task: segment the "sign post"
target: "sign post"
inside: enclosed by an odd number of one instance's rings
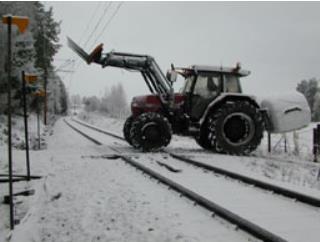
[[[32,95],[36,96],[37,102],[37,125],[38,141],[38,148],[40,151],[41,147],[41,143],[40,126],[40,98],[45,98],[46,95],[45,90],[41,89],[39,89]]]
[[[11,115],[12,111],[11,102],[11,67],[12,63],[11,40],[12,25],[16,25],[21,33],[25,31],[28,25],[29,21],[28,17],[21,17],[8,15],[2,17],[2,22],[7,25],[7,43],[8,47],[7,58],[7,78],[8,76],[7,91],[8,105],[7,109],[8,123],[8,146],[9,180],[9,192],[10,214],[10,229],[13,230],[14,228],[14,213],[13,194],[12,171],[12,136]]]
[[[30,179],[30,166],[29,147],[28,128],[28,122],[27,103],[27,97],[26,84],[32,84],[36,82],[37,80],[37,76],[33,75],[27,74],[26,75],[24,71],[22,71],[22,82],[23,102],[24,116],[25,136],[25,142],[26,156],[26,160],[27,178],[28,182]]]

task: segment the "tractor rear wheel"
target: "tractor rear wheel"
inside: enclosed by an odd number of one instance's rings
[[[212,150],[216,152],[237,155],[246,155],[256,149],[261,142],[263,136],[264,126],[263,116],[257,107],[249,102],[245,101],[238,101],[240,102],[226,103],[209,115],[207,121],[207,139],[210,144]]]
[[[124,124],[123,130],[123,134],[126,141],[131,145],[132,145],[132,142],[130,136],[130,132],[134,118],[135,117],[131,116],[129,117],[128,117]]]
[[[141,149],[144,151],[152,151],[157,150],[168,145],[170,142],[172,134],[172,129],[170,124],[167,118],[158,113],[151,112],[147,112],[142,114],[135,119],[132,124],[132,127],[130,131],[130,137],[132,144],[136,148]]]

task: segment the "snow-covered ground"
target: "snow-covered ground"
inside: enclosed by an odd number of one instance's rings
[[[301,232],[302,230],[308,234],[308,241],[318,241],[319,214],[317,209],[300,203],[296,203],[291,199],[268,192],[251,186],[247,186],[232,179],[217,175],[213,176],[211,172],[205,172],[201,169],[196,169],[192,166],[184,164],[177,160],[171,158],[167,153],[161,152],[147,153],[135,152],[126,142],[111,138],[114,142],[110,142],[110,137],[72,121],[72,125],[104,144],[109,144],[121,154],[132,157],[141,164],[158,172],[162,175],[192,190],[234,212],[238,215],[256,223],[266,229],[273,232],[289,241],[295,241],[299,242],[305,239],[305,234]],[[320,198],[320,192],[313,189],[301,188],[301,193],[308,193],[313,196]],[[159,165],[159,162],[168,166],[178,172],[173,172]],[[225,162],[231,159],[240,157],[225,156]],[[238,166],[235,165],[228,170],[234,170]],[[215,163],[207,159],[202,162]],[[217,158],[215,154],[211,154],[211,157]],[[297,190],[298,186],[291,186]],[[195,155],[196,160],[199,154]],[[247,176],[253,176],[248,173]],[[291,218],[300,218],[293,220]]]
[[[194,210],[194,205],[187,200],[180,198],[178,194],[150,180],[120,160],[97,159],[92,157],[100,154],[113,153],[107,146],[96,146],[88,141],[72,130],[60,119],[55,126],[54,133],[48,140],[48,149],[32,152],[32,159],[33,173],[43,175],[43,179],[29,183],[23,182],[14,184],[15,191],[32,187],[36,189],[35,196],[15,199],[17,204],[16,213],[18,218],[25,217],[12,233],[11,241],[21,242],[36,241],[174,241],[234,241],[247,241],[250,236],[240,231],[235,230],[233,226],[219,219],[213,219],[208,211],[200,208]],[[4,241],[8,233],[8,221],[5,219],[1,221],[1,234],[0,241]],[[15,151],[15,161],[16,167],[24,167],[23,153]],[[7,205],[0,205],[1,217],[7,218],[8,209]],[[3,196],[5,186],[1,185],[0,195]]]
[[[219,218],[213,219],[207,211],[201,208],[195,209],[192,203],[185,199],[180,198],[178,194],[160,185],[128,166],[122,160],[101,159],[101,155],[114,153],[107,145],[96,146],[71,129],[60,119],[50,132],[44,132],[47,136],[47,149],[30,151],[32,174],[42,175],[44,179],[27,182],[19,182],[14,184],[14,192],[33,188],[37,191],[32,197],[15,197],[16,208],[15,212],[16,218],[23,219],[10,236],[9,227],[9,206],[0,204],[0,242],[9,240],[14,241],[171,241],[248,241],[249,236]],[[307,153],[301,152],[300,156],[294,156],[291,150],[287,154],[274,151],[271,155],[266,152],[266,145],[262,144],[254,155],[249,157],[229,156],[209,153],[201,149],[191,138],[174,136],[170,146],[166,149],[191,157],[196,156],[197,160],[256,177],[316,196],[318,196],[320,188],[319,175],[320,165],[312,163],[308,157]],[[107,117],[96,113],[80,113],[77,118],[122,136],[122,128],[124,121]],[[14,149],[14,171],[21,174],[25,173],[25,154],[23,150]],[[299,133],[300,146],[312,150],[309,143],[312,135],[310,126]],[[7,172],[7,151],[6,146],[3,141],[0,145],[0,172]],[[8,193],[8,184],[0,182],[0,198]],[[115,145],[115,140],[110,137],[106,142]],[[16,131],[19,135],[23,138],[23,133]]]
[[[20,149],[24,149],[25,147],[24,119],[20,116],[12,116],[12,143],[15,148]],[[29,148],[35,150],[39,149],[38,142],[38,135],[37,114],[31,113],[28,118],[29,143]],[[46,127],[44,126],[42,117],[41,115],[39,120],[40,136],[40,149],[46,149],[45,137],[50,134],[51,126],[54,122],[55,118],[50,118],[50,124]],[[4,115],[0,115],[0,145],[3,146],[7,143],[7,136],[3,134],[7,134],[7,117]]]
[[[269,154],[267,150],[267,136],[266,134],[257,150],[249,157],[243,157],[215,154],[206,151],[199,147],[193,139],[188,137],[183,137],[174,135],[172,140],[167,149],[187,156],[209,164],[213,164],[232,171],[239,172],[243,174],[253,176],[262,180],[276,182],[287,187],[313,194],[313,189],[320,190],[320,164],[312,162],[313,158],[312,153],[312,130],[318,124],[312,123],[311,125],[301,130],[297,131],[299,139],[300,154],[294,154],[293,133],[286,134],[287,140],[287,154],[284,150],[284,144],[282,135],[272,135],[272,152]],[[113,132],[122,136],[122,130],[125,120],[114,119],[97,113],[90,113],[84,112],[79,114],[77,118],[91,124]]]

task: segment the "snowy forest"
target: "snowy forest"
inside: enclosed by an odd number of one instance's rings
[[[71,96],[71,106],[75,108],[78,107],[83,106],[86,112],[99,112],[107,115],[113,117],[122,119],[128,117],[130,112],[127,102],[126,92],[120,82],[119,84],[110,87],[110,89],[106,87],[104,95],[100,98],[96,96],[83,97],[83,98],[79,95],[75,95]]]
[[[67,92],[64,84],[55,71],[53,64],[53,58],[60,48],[59,41],[60,23],[53,18],[53,8],[47,10],[41,2],[0,2],[0,14],[3,15],[9,14],[23,16],[27,16],[30,20],[29,26],[24,34],[18,34],[17,29],[13,28],[12,38],[13,66],[12,72],[13,102],[13,106],[14,114],[21,113],[21,87],[22,83],[21,78],[21,72],[32,73],[37,74],[38,78],[38,86],[44,87],[44,76],[47,72],[48,108],[49,115],[62,114],[66,114],[68,107],[68,101]],[[6,25],[0,23],[0,53],[4,53],[0,57],[0,114],[5,112],[6,106],[6,89],[7,77],[5,72],[7,47],[7,32]],[[28,94],[28,105],[30,110],[34,111],[37,104],[35,98]]]

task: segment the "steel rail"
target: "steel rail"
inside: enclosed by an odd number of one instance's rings
[[[253,185],[259,188],[272,191],[277,194],[290,198],[291,198],[306,204],[317,207],[320,207],[320,198],[318,198],[311,196],[279,186],[266,182],[250,177],[237,173],[215,166],[206,164],[168,151],[163,151],[178,160],[189,164],[198,167],[211,171],[215,173],[230,177],[230,178],[235,179],[250,185]],[[125,141],[125,139],[115,134],[101,129],[90,125],[80,121],[72,119],[73,121],[79,123],[79,124],[110,136],[114,137],[123,141]]]
[[[160,182],[166,185],[181,194],[188,198],[192,201],[201,206],[214,213],[212,215],[217,215],[235,225],[242,230],[250,234],[256,238],[260,239],[266,242],[285,242],[288,241],[275,234],[247,220],[215,203],[179,184],[169,179],[149,168],[135,161],[129,157],[124,155],[119,154],[117,158],[120,158],[128,164],[138,169],[147,174],[151,177],[156,179]],[[97,144],[97,140],[96,140],[78,129],[74,127],[65,120],[64,120],[68,125],[88,139]],[[111,148],[118,153],[122,153],[114,148]]]
[[[97,145],[101,145],[103,144],[99,141],[91,137],[80,130],[73,126],[68,122],[67,123],[66,119],[64,119],[64,122],[71,128],[75,131],[82,135],[83,136],[91,141]]]
[[[224,175],[229,177],[240,181],[266,190],[270,190],[277,194],[279,194],[291,198],[295,199],[303,203],[314,206],[320,207],[320,199],[315,197],[300,193],[289,189],[266,182],[250,177],[224,169],[193,160],[186,157],[182,156],[169,152],[166,152],[172,157],[184,162],[195,166],[200,167],[218,174]]]
[[[106,134],[120,140],[124,141],[126,140],[122,137],[111,132],[109,132],[105,130],[101,129],[97,127],[95,127],[89,124],[87,124],[78,120],[72,118],[71,120],[79,124],[92,129],[99,132]]]

